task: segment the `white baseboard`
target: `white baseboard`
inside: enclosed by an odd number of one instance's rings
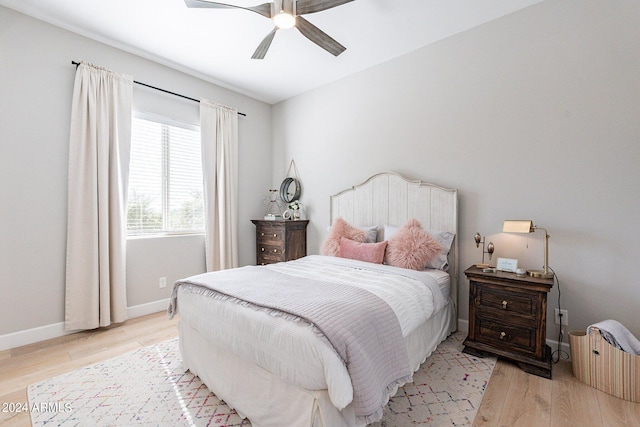
[[[564,353],[560,356],[560,360],[571,360],[570,345],[568,342],[563,342],[560,347],[560,351]],[[547,339],[546,342],[550,347],[552,352],[552,360],[557,360],[558,356],[553,354],[555,352],[558,350],[558,340],[551,340]]]
[[[134,318],[162,311],[166,311],[169,305],[169,298],[165,299],[152,302],[130,307],[128,307],[127,312],[128,318]]]
[[[466,333],[468,333],[468,328],[469,324],[468,320],[460,319],[458,319],[458,331]]]
[[[52,324],[25,330],[3,335],[0,335],[0,351],[22,346],[70,334],[75,332],[69,332],[64,330],[64,322]],[[162,311],[167,309],[169,302],[169,298],[161,300],[130,307],[127,308],[127,314],[128,318],[134,318]]]

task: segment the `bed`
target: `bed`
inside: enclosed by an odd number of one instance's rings
[[[363,183],[331,196],[331,224],[341,221],[374,231],[376,241],[383,241],[386,233],[414,218],[431,234],[444,233],[452,236],[442,268],[419,271],[326,255],[311,255],[297,260],[265,266],[252,266],[194,276],[175,283],[169,312],[180,312],[179,331],[184,368],[196,375],[220,398],[255,426],[289,426],[322,427],[363,426],[380,418],[385,403],[431,353],[457,326],[457,191],[405,178],[395,173],[385,172],[373,176]],[[379,325],[368,318],[374,312],[384,320]],[[299,304],[312,293],[319,302]],[[341,316],[349,325],[348,329],[339,323]]]

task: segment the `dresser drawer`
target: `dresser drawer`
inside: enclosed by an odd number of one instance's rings
[[[284,253],[277,254],[275,253],[259,253],[257,256],[257,265],[264,265],[286,261]]]
[[[479,309],[495,309],[505,313],[505,315],[512,314],[517,314],[534,318],[538,316],[538,293],[530,292],[508,290],[503,286],[495,286],[487,284],[478,284],[477,289],[476,304]]]
[[[258,243],[258,255],[261,256],[280,257],[285,254],[284,244],[262,244]]]
[[[530,327],[516,326],[498,322],[492,319],[488,319],[478,315],[475,322],[475,338],[477,342],[484,343],[493,346],[502,348],[506,350],[527,354],[535,353],[536,349],[536,325],[532,323]]]
[[[257,244],[274,245],[284,245],[285,237],[285,227],[274,224],[260,227],[257,231]]]

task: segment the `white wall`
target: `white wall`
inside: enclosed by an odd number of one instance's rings
[[[543,262],[542,231],[530,236],[501,234],[504,219],[530,219],[550,231],[550,263],[560,278],[563,308],[569,310],[569,330],[584,328],[591,323],[608,318],[618,319],[640,338],[640,288],[636,268],[640,253],[637,235],[640,201],[640,2],[625,0],[549,0],[274,106],[274,179],[281,178],[291,157],[296,160],[304,189],[302,200],[310,212],[309,251],[317,254],[329,221],[329,196],[386,169],[406,176],[459,189],[460,295],[460,317],[467,320],[468,286],[462,270],[481,259],[481,251],[474,246],[473,235],[478,230],[496,245],[496,256],[517,258],[523,267],[540,268]],[[557,287],[550,293],[548,338],[556,339],[558,332],[551,317],[557,302]]]
[[[16,332],[55,325],[64,321],[64,300],[68,143],[71,100],[75,70],[70,61],[83,59],[119,72],[132,75],[134,79],[196,98],[205,98],[237,108],[248,116],[239,118],[240,216],[239,220],[240,264],[255,263],[254,228],[249,219],[263,214],[262,200],[267,194],[268,185],[255,185],[271,180],[271,106],[191,76],[39,21],[0,6],[0,332],[0,337]],[[168,298],[173,280],[204,271],[203,236],[134,239],[128,242],[127,296],[129,307],[141,306]],[[194,123],[199,121],[199,104],[135,85],[134,90],[134,108],[165,115]],[[166,289],[158,289],[158,278],[165,275],[169,284]]]

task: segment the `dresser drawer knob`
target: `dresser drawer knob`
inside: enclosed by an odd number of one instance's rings
[[[277,237],[277,234],[274,233],[273,236],[274,238]]]
[[[262,246],[261,251],[264,252],[265,250],[264,246],[263,248]]]
[[[507,308],[508,302],[505,300],[503,300],[502,303],[502,308],[506,310]]]
[[[501,332],[500,335],[500,339],[503,340],[504,340],[507,334],[505,332]]]
[[[261,234],[261,238],[262,237],[265,235],[263,231]]]
[[[274,249],[273,252],[276,253],[277,253],[277,249]]]

